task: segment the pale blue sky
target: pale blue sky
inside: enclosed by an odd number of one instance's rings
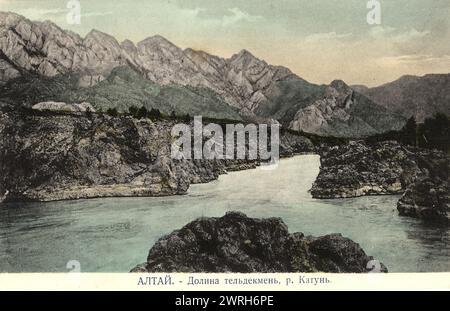
[[[70,25],[66,23],[67,0],[0,0],[0,10],[17,12],[33,20],[52,20],[63,28],[69,29],[84,35],[93,28],[112,34],[120,40],[127,38],[136,42],[152,35],[159,34],[181,47],[189,47],[228,57],[244,48],[270,63],[287,66],[300,76],[312,82],[327,83],[338,78],[353,84],[376,85],[393,80],[404,74],[422,75],[427,73],[450,72],[450,0],[380,0],[382,7],[382,25],[372,27],[366,22],[367,0],[150,0],[81,0],[82,18],[80,25]]]

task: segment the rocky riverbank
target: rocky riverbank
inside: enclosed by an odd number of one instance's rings
[[[398,208],[400,215],[420,218],[427,221],[449,223],[450,215],[449,195],[450,157],[441,151],[420,149],[403,146],[396,142],[392,141],[369,144],[354,141],[344,145],[324,148],[320,150],[321,156],[321,167],[319,175],[312,187],[311,193],[314,198],[327,199],[355,197],[367,195],[404,194],[398,203]]]
[[[356,197],[366,195],[395,194],[400,194],[404,192],[406,188],[414,179],[418,171],[418,167],[413,158],[415,155],[396,142],[384,142],[373,145],[369,145],[362,142],[353,141],[348,144],[329,148],[324,148],[321,152],[321,168],[320,173],[311,190],[313,197],[323,199]]]
[[[413,217],[422,219],[427,222],[450,224],[450,158],[441,153],[441,157],[431,158],[427,158],[419,155],[418,160],[419,166],[421,170],[418,176],[412,184],[410,184],[397,205],[400,215]]]
[[[52,115],[9,113],[1,112],[0,117],[0,152],[2,160],[0,164],[0,193],[4,201],[48,201],[115,196],[156,196],[185,193],[189,186],[191,176],[186,163],[178,163],[170,159],[170,131],[167,130],[170,124],[166,122],[154,123],[149,120],[138,120],[130,118],[113,118],[108,116],[61,114]],[[206,180],[211,177],[202,175]],[[193,162],[192,167],[197,167]]]
[[[280,218],[260,219],[252,219],[239,212],[231,212],[220,218],[204,218],[198,219],[162,238],[152,247],[147,258],[147,262],[134,268],[131,272],[224,272],[247,273],[257,272],[261,273],[280,272],[322,272],[345,273],[361,273],[368,272],[368,263],[374,259],[366,255],[363,249],[356,243],[338,234],[333,234],[320,237],[313,237],[298,233],[290,234],[285,223]],[[381,271],[387,272],[387,268],[381,263]]]
[[[0,115],[0,202],[23,201],[49,201],[107,197],[142,196],[161,196],[185,194],[190,184],[214,181],[222,174],[232,171],[257,168],[259,161],[237,160],[175,160],[171,158],[171,130],[178,121],[170,120],[161,120],[153,122],[148,119],[136,119],[128,116],[112,117],[104,114],[90,113],[61,113],[2,109]],[[293,155],[302,148],[306,151],[312,151],[307,139],[289,137],[282,152],[284,156]]]

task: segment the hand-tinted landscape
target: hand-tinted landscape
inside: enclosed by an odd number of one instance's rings
[[[360,273],[371,272],[450,272],[450,72],[443,62],[438,74],[432,68],[424,75],[405,75],[377,86],[342,81],[339,76],[322,83],[310,82],[298,72],[258,57],[245,45],[227,57],[197,48],[181,47],[149,29],[147,39],[133,41],[94,29],[82,35],[63,27],[63,22],[34,20],[17,13],[0,11],[0,246],[0,272],[62,272],[70,260],[78,260],[86,272],[317,272]],[[205,124],[216,123],[225,129],[227,124],[280,124],[280,164],[275,170],[261,170],[264,159],[175,159],[171,156],[172,130],[177,123],[192,126],[194,116],[202,116]],[[274,54],[291,46],[274,45]],[[370,77],[370,63],[360,70]],[[425,41],[430,35],[423,30]],[[104,25],[100,16],[97,24]]]

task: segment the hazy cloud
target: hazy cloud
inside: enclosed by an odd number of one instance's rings
[[[237,23],[242,21],[251,22],[255,22],[263,18],[260,16],[251,15],[248,13],[242,11],[238,8],[232,8],[232,9],[227,10],[233,14],[231,15],[224,15],[222,19],[222,23],[225,27],[226,26]]]

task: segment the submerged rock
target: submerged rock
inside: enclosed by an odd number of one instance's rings
[[[247,273],[258,272],[262,273],[279,272],[312,272],[361,273],[368,272],[368,265],[374,258],[367,256],[359,245],[351,240],[343,237],[339,234],[334,234],[318,237],[305,236],[301,233],[290,234],[285,223],[280,218],[260,219],[252,219],[239,212],[229,212],[222,218],[200,218],[162,238],[152,247],[147,258],[147,262],[134,268],[131,272],[226,272]],[[380,263],[382,272],[387,272],[386,267]]]

